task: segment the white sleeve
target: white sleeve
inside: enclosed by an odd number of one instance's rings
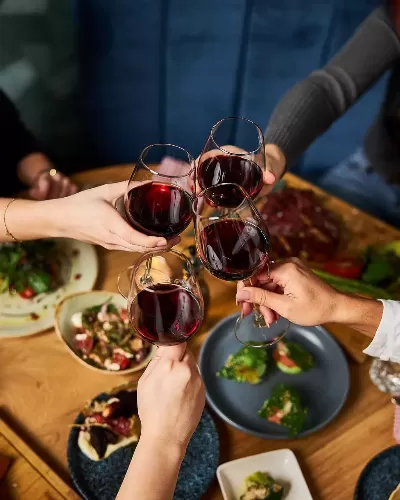
[[[363,352],[370,356],[379,358],[382,360],[400,363],[400,301],[386,300],[379,300],[382,302],[384,310],[380,324],[374,338],[371,343]]]

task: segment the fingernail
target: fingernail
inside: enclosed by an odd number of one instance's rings
[[[157,247],[162,247],[167,245],[167,240],[164,238],[163,238],[157,243]]]
[[[242,300],[243,301],[250,300],[250,292],[246,290],[241,290],[237,292],[236,297],[236,301]]]

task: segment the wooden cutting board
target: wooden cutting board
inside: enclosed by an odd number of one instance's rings
[[[78,500],[79,498],[75,492],[51,469],[35,454],[32,450],[0,417],[0,456],[4,456],[10,460],[10,464],[5,475],[0,481],[0,500]]]

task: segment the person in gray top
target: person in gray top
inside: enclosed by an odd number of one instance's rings
[[[359,27],[353,36],[342,49],[324,68],[314,71],[303,81],[294,86],[277,105],[268,124],[265,135],[267,161],[275,179],[279,178],[286,168],[290,167],[305,150],[357,101],[383,73],[390,69],[392,71],[383,105],[377,118],[368,131],[363,147],[350,158],[327,172],[320,181],[321,187],[400,228],[400,41],[399,36],[400,16],[396,15],[396,9],[382,7],[373,11]],[[392,1],[394,8],[398,2],[400,14],[400,2]]]

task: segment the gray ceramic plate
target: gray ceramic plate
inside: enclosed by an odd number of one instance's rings
[[[216,413],[228,423],[244,432],[268,439],[288,439],[288,434],[285,428],[262,419],[257,413],[263,403],[270,395],[274,386],[283,382],[297,390],[304,406],[308,408],[308,415],[302,432],[299,437],[308,435],[324,427],[339,413],[345,402],[348,394],[350,381],[347,361],[341,349],[329,333],[321,327],[304,327],[292,325],[285,339],[298,342],[313,355],[316,364],[312,370],[296,375],[285,375],[277,369],[271,357],[272,348],[269,352],[268,371],[263,381],[257,385],[243,384],[217,377],[216,373],[223,365],[229,355],[240,349],[241,345],[234,336],[234,325],[238,315],[236,314],[225,319],[216,325],[203,345],[200,355],[199,364],[207,392],[207,401]]]

